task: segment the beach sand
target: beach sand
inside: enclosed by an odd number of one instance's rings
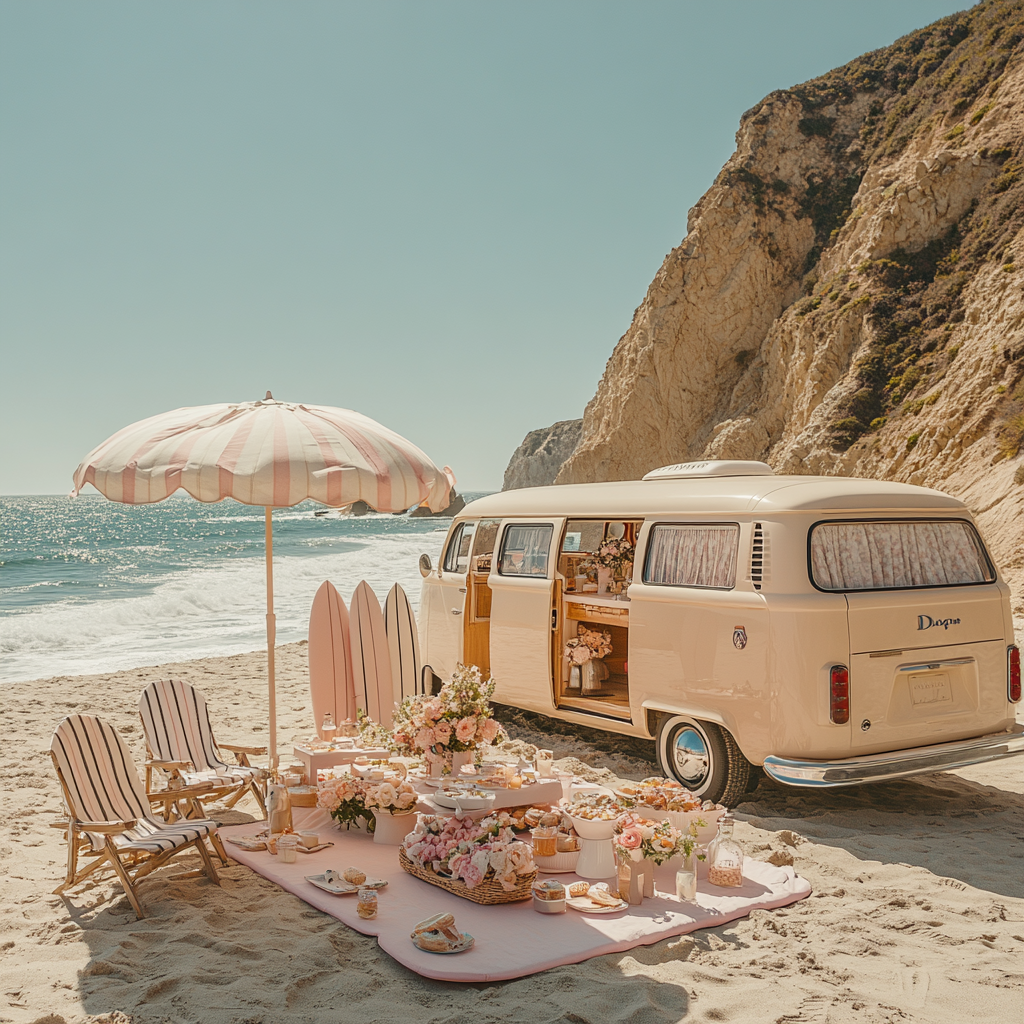
[[[140,886],[149,917],[139,922],[111,882],[76,889],[66,900],[50,894],[63,876],[65,847],[60,833],[49,826],[60,810],[59,790],[47,752],[54,725],[71,711],[101,713],[120,729],[141,764],[144,746],[135,701],[150,680],[181,675],[207,693],[217,735],[226,742],[265,743],[265,655],[256,653],[89,676],[63,677],[6,685],[1,689],[3,806],[0,1021],[58,1024],[84,1021],[261,1024],[308,1021],[551,1024],[670,1024],[681,1021],[786,1022],[976,1022],[1021,1019],[1024,997],[1024,758],[879,786],[816,793],[763,783],[737,810],[737,834],[750,855],[793,865],[814,887],[808,900],[714,929],[511,982],[474,986],[430,982],[397,965],[376,944],[236,864],[221,871],[221,888],[200,877],[164,883],[158,874]],[[643,743],[623,755],[581,733],[543,733],[533,720],[513,726],[521,742],[541,742],[594,778],[649,775]],[[280,737],[303,738],[312,730],[303,643],[278,649]],[[245,801],[222,819],[239,822],[256,808]],[[171,863],[168,873],[199,864],[190,854]]]

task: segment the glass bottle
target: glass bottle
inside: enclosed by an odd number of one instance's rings
[[[325,714],[321,728],[321,737],[325,742],[329,743],[333,742],[337,729],[331,711]]]
[[[744,855],[742,848],[733,837],[734,819],[728,814],[720,818],[718,834],[709,846],[707,851],[708,883],[723,887],[740,887],[743,883],[743,876],[742,872]]]

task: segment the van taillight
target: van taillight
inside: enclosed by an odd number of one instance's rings
[[[830,720],[836,724],[848,724],[850,716],[849,687],[849,673],[846,666],[836,665],[830,668]]]
[[[1021,698],[1021,668],[1020,649],[1015,645],[1011,645],[1008,649],[1008,698],[1010,702],[1015,703],[1019,702]]]

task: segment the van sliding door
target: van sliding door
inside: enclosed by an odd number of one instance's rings
[[[505,520],[501,525],[488,582],[491,592],[490,655],[491,671],[496,683],[495,701],[543,713],[552,712],[552,646],[556,552],[565,520],[540,518],[527,520]]]

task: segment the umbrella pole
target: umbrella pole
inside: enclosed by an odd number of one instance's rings
[[[271,768],[276,768],[278,763],[277,744],[275,660],[276,617],[274,613],[273,586],[272,507],[265,508],[265,532],[267,611],[266,620],[268,667],[269,724],[269,763]]]

